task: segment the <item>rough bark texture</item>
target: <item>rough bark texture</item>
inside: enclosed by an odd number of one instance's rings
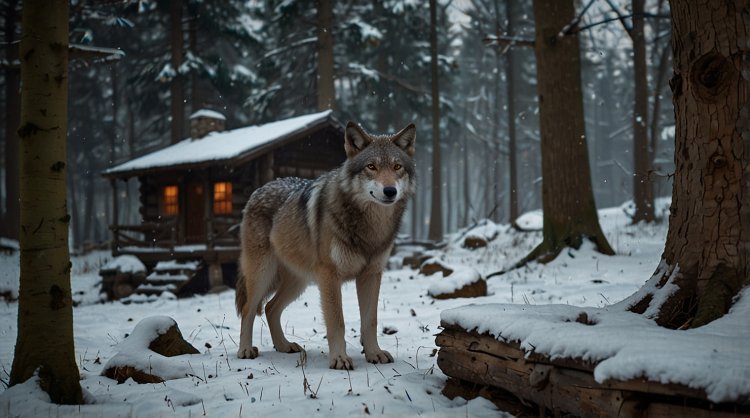
[[[537,62],[537,86],[539,99],[543,185],[543,227],[544,241],[526,259],[551,260],[565,247],[579,248],[584,238],[592,239],[601,253],[614,254],[603,233],[599,224],[592,188],[583,114],[583,101],[581,88],[579,43],[577,35],[562,35],[560,31],[575,18],[574,0],[534,0],[534,9],[536,30],[535,51]]]
[[[171,143],[176,143],[184,139],[184,127],[185,123],[184,110],[184,77],[180,74],[179,69],[182,64],[183,59],[184,39],[182,24],[183,0],[170,0],[170,35],[171,57],[171,65],[175,72],[175,75],[171,81],[170,87],[171,113]]]
[[[17,132],[19,120],[20,98],[19,92],[20,84],[19,70],[12,65],[18,58],[18,46],[16,42],[17,12],[17,0],[11,0],[7,2],[5,13],[5,46],[7,60],[12,64],[4,68],[6,96],[5,111],[5,155],[4,160],[5,172],[6,209],[3,224],[0,228],[0,233],[8,238],[19,239],[20,208],[19,199],[19,166],[18,162],[19,148],[19,142]]]
[[[634,223],[643,221],[652,223],[655,219],[653,183],[649,175],[651,168],[647,125],[648,113],[648,88],[646,54],[646,42],[644,32],[644,12],[645,0],[632,0],[633,18],[633,26],[630,34],[633,44],[634,78],[635,97],[633,117],[633,131],[634,135],[633,148],[634,164],[633,187],[633,193],[635,205]]]
[[[46,1],[24,1],[22,21],[22,38],[20,51],[22,88],[21,97],[21,119],[19,132],[21,155],[21,217],[20,254],[21,272],[19,298],[18,333],[10,379],[10,385],[22,383],[38,372],[43,390],[48,392],[53,402],[75,404],[83,402],[74,350],[72,304],[70,282],[70,260],[68,250],[68,229],[70,216],[67,212],[65,195],[68,74],[68,2],[64,0]]]
[[[325,110],[334,108],[335,102],[334,67],[333,43],[334,43],[332,30],[333,26],[333,0],[318,0],[318,25],[317,29],[318,35],[318,106],[318,110]]]
[[[442,186],[441,175],[441,171],[440,126],[440,114],[437,52],[438,48],[437,41],[437,7],[436,0],[430,0],[430,37],[431,71],[432,113],[432,171],[430,221],[428,235],[429,240],[438,242],[443,240],[443,227],[441,193]]]
[[[675,172],[669,230],[660,268],[653,278],[661,285],[672,281],[678,288],[659,309],[657,320],[662,325],[674,327],[698,327],[724,315],[731,306],[732,300],[739,290],[750,283],[750,105],[748,101],[748,77],[750,73],[749,21],[750,12],[746,1],[696,0],[692,1],[671,1],[674,71],[671,83],[676,122],[675,143]],[[634,311],[650,300],[661,300],[646,293],[642,303],[633,303]]]

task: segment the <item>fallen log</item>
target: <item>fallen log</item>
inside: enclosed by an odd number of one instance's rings
[[[463,329],[455,325],[442,322],[443,331],[437,335],[436,344],[440,349],[437,362],[441,370],[448,376],[462,381],[510,392],[524,402],[530,402],[537,405],[542,412],[557,416],[562,413],[586,417],[675,417],[682,416],[724,418],[735,417],[750,417],[750,405],[738,403],[725,403],[719,404],[708,401],[705,391],[676,384],[664,384],[643,379],[597,383],[593,376],[595,362],[572,358],[551,358],[539,353],[528,353],[521,348],[518,342],[498,340],[493,336]],[[478,391],[482,395],[493,391]]]

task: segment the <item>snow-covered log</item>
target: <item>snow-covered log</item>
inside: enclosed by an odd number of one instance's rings
[[[486,394],[498,393],[497,388],[526,403],[532,403],[538,406],[543,416],[545,410],[555,415],[566,413],[588,417],[675,417],[680,416],[703,417],[750,417],[750,399],[742,397],[730,402],[710,402],[706,390],[679,383],[663,383],[639,377],[620,380],[608,379],[600,382],[595,379],[595,369],[601,360],[551,355],[522,348],[525,344],[520,341],[501,340],[486,332],[480,333],[475,330],[468,330],[452,321],[442,320],[443,331],[436,337],[436,344],[440,348],[437,364],[445,374],[463,382],[491,388],[480,392]],[[582,325],[591,325],[587,315],[582,314],[574,321]],[[449,389],[452,394],[457,394],[455,386]],[[688,363],[683,367],[693,367]]]

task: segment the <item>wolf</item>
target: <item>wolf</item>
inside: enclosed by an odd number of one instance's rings
[[[241,319],[239,358],[257,358],[259,349],[252,344],[254,315],[260,316],[264,305],[273,344],[277,351],[291,353],[304,351],[300,345],[288,341],[282,330],[280,319],[283,310],[302,293],[308,284],[315,283],[319,288],[329,347],[329,368],[353,370],[353,362],[346,349],[341,286],[346,281],[355,280],[361,320],[361,341],[366,360],[372,363],[389,363],[394,361],[390,353],[380,348],[377,339],[377,306],[382,273],[392,248],[406,205],[416,190],[415,153],[416,127],[412,123],[394,135],[371,135],[353,121],[345,126],[344,145],[346,160],[341,166],[313,180],[282,178],[271,181],[253,193],[246,204],[240,229],[241,249],[236,295],[236,310]]]

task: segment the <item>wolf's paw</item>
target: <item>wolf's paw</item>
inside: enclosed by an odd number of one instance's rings
[[[329,368],[333,369],[346,370],[354,370],[353,363],[351,358],[345,354],[343,355],[329,355]]]
[[[253,359],[257,357],[258,357],[258,348],[253,346],[247,346],[245,347],[241,346],[237,354],[238,358],[245,359]]]
[[[367,362],[375,364],[382,364],[395,362],[392,356],[388,351],[378,349],[378,350],[367,353],[365,353],[365,357]]]
[[[287,344],[282,344],[275,346],[275,349],[280,352],[285,353],[296,353],[303,352],[304,350],[299,344],[295,343],[285,343]]]

